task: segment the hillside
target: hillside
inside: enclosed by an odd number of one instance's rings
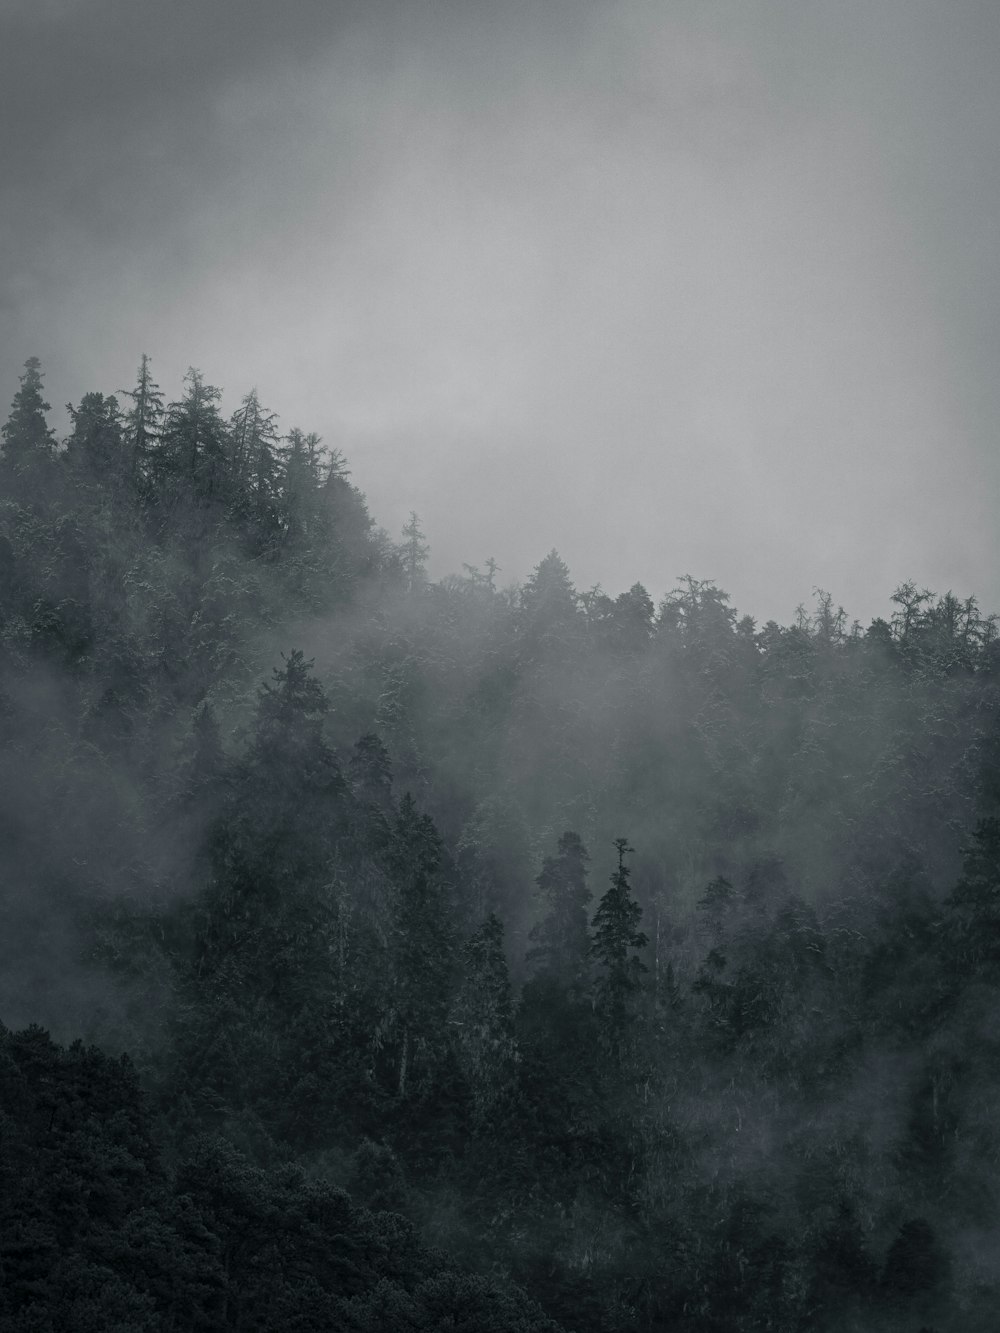
[[[664,572],[663,590],[581,591],[554,550],[522,585],[503,585],[491,558],[435,583],[425,573],[429,542],[414,514],[397,542],[375,525],[343,456],[300,428],[285,431],[252,391],[226,419],[219,390],[193,369],[168,403],[145,356],[127,395],[85,394],[62,441],[49,428],[40,363],[28,360],[4,428],[0,466],[0,1015],[4,1041],[0,1311],[13,1329],[540,1329],[903,1333],[993,1330],[1000,1305],[1000,1050],[1000,641],[973,595],[935,594],[904,581],[886,596],[885,617],[860,626],[825,591],[787,627],[739,613],[714,583]]]

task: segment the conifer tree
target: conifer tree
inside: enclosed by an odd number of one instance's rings
[[[127,470],[131,482],[137,489],[144,490],[154,469],[154,459],[163,434],[164,407],[163,396],[157,383],[152,379],[149,356],[143,352],[138,370],[135,387],[125,393],[133,401],[124,418],[124,441],[128,457]]]
[[[234,893],[276,903],[283,899],[305,901],[324,880],[334,841],[337,800],[344,786],[336,760],[321,732],[328,701],[301,651],[295,650],[284,659],[284,668],[274,670],[272,681],[261,688],[251,745],[247,757],[234,776],[233,790],[219,845],[218,881]],[[211,725],[203,719],[203,740],[211,747]]]
[[[454,981],[455,944],[450,905],[443,874],[443,845],[431,817],[419,814],[409,792],[400,803],[388,859],[398,889],[392,945],[393,1009],[398,1042],[397,1090],[401,1097],[406,1096],[414,1049],[425,1046],[441,1036]]]
[[[20,387],[13,399],[10,414],[2,429],[4,463],[15,475],[22,476],[35,472],[53,459],[55,451],[54,432],[48,427],[45,416],[51,405],[43,398],[41,364],[38,358],[33,356],[25,362],[24,374],[20,378]]]
[[[249,752],[228,781],[225,808],[214,831],[211,846],[211,879],[202,905],[206,926],[200,941],[204,967],[265,989],[290,1014],[311,985],[319,994],[331,983],[329,938],[335,910],[328,891],[345,786],[335,759],[321,732],[327,701],[301,651],[292,651],[261,690]],[[217,738],[210,714],[203,714],[199,731],[205,760],[210,763]]]
[[[232,506],[235,512],[251,519],[266,530],[275,521],[280,481],[280,462],[278,450],[277,416],[261,406],[255,387],[243,399],[238,410],[232,416],[229,429],[230,447],[229,467],[232,493]]]
[[[527,961],[568,991],[579,989],[584,983],[590,946],[587,911],[592,894],[586,883],[588,854],[578,834],[568,830],[559,839],[557,857],[546,857],[536,883],[548,910],[546,915],[530,932],[531,945],[527,955]]]
[[[525,639],[532,648],[566,647],[574,641],[581,621],[578,606],[578,598],[571,581],[568,567],[554,548],[539,564],[526,581],[521,593],[521,608]]]
[[[305,434],[301,429],[293,428],[286,438],[281,457],[280,490],[280,520],[284,544],[294,549],[306,548],[315,544],[318,534],[319,507],[317,501],[321,477],[321,439],[316,433]]]
[[[412,593],[426,582],[426,561],[430,548],[426,541],[416,512],[411,511],[409,520],[402,530],[404,541],[399,549],[408,591]]]
[[[629,885],[630,869],[625,863],[625,856],[632,850],[624,837],[614,843],[618,853],[618,866],[611,879],[611,886],[602,898],[593,920],[594,937],[590,950],[604,970],[597,985],[597,1003],[610,1047],[620,1058],[632,1003],[641,985],[641,974],[647,970],[635,953],[648,943],[647,936],[638,929],[643,910],[632,898]]]
[[[274,668],[272,681],[263,685],[260,690],[252,753],[258,765],[271,771],[276,778],[308,777],[326,774],[336,763],[322,736],[323,721],[329,706],[321,684],[312,673],[313,662],[305,660],[302,650],[293,650],[284,660],[284,668]]]
[[[123,434],[123,424],[117,400],[113,395],[106,398],[100,393],[88,393],[83,396],[78,407],[67,405],[73,424],[73,430],[66,444],[68,461],[82,480],[91,482],[114,493],[120,491],[129,481]]]
[[[161,452],[169,476],[204,502],[223,500],[226,487],[227,446],[226,429],[218,408],[222,390],[206,383],[201,371],[191,366],[184,378],[186,391],[181,399],[170,404],[167,410]]]

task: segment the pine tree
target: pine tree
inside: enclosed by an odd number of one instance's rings
[[[127,453],[127,470],[131,485],[143,492],[147,487],[154,469],[155,456],[163,434],[164,409],[162,392],[152,377],[149,357],[143,352],[138,370],[136,386],[124,394],[133,401],[124,418],[124,442]]]
[[[407,589],[413,593],[426,582],[426,561],[430,548],[426,541],[416,512],[411,511],[409,520],[402,530],[404,542],[398,549],[402,560]]]
[[[400,804],[387,861],[398,889],[392,944],[392,1009],[398,1044],[397,1088],[400,1096],[406,1097],[415,1050],[425,1048],[441,1036],[454,981],[455,946],[451,907],[443,874],[443,844],[430,816],[419,814],[409,792]]]
[[[568,566],[553,549],[539,564],[526,581],[521,592],[521,608],[525,640],[531,649],[565,648],[574,642],[582,622],[578,607],[578,598],[569,576]]]
[[[113,493],[121,491],[129,480],[123,433],[123,423],[117,400],[114,396],[106,397],[99,393],[88,393],[82,398],[78,407],[67,405],[73,424],[73,430],[67,441],[67,460],[84,482],[90,482]]]
[[[222,394],[219,388],[205,383],[202,372],[191,366],[183,379],[187,387],[184,397],[168,406],[161,452],[168,476],[202,501],[218,501],[224,499],[227,480],[227,432],[217,407]]]
[[[592,894],[586,883],[588,854],[578,834],[568,830],[559,839],[557,857],[546,857],[536,883],[548,910],[544,918],[531,929],[527,961],[568,991],[575,991],[583,986],[586,974],[590,943],[587,910]]]
[[[2,428],[4,464],[17,476],[27,476],[46,466],[55,456],[54,432],[48,427],[44,413],[50,410],[50,404],[43,398],[41,364],[37,357],[30,357],[25,363],[24,373],[20,378],[20,387],[14,397],[8,419]]]
[[[611,879],[611,886],[602,898],[593,920],[594,938],[590,950],[604,970],[597,987],[597,1007],[602,1017],[608,1044],[620,1059],[633,1002],[641,986],[641,974],[647,970],[635,954],[648,943],[647,936],[638,929],[643,909],[632,899],[629,885],[630,869],[625,863],[625,855],[632,851],[626,839],[618,838],[614,844],[618,853],[618,866]]]
[[[243,399],[239,408],[232,416],[229,429],[230,449],[229,469],[232,494],[231,504],[235,513],[253,520],[261,530],[261,537],[266,541],[270,529],[276,524],[281,468],[278,446],[277,416],[261,406],[256,389],[252,389]]]
[[[241,1004],[249,994],[266,998],[292,1017],[310,991],[322,995],[331,984],[330,961],[334,908],[329,891],[345,788],[334,755],[321,735],[327,702],[301,651],[293,651],[261,689],[251,743],[244,761],[233,769],[225,788],[225,807],[213,831],[210,850],[211,878],[200,907],[204,922],[199,943],[201,972],[231,978]],[[214,719],[203,711],[197,733],[205,766],[217,763]]]
[[[246,758],[234,776],[233,791],[219,846],[218,878],[237,894],[276,903],[283,899],[304,902],[325,881],[336,833],[336,818],[344,785],[336,759],[321,733],[327,702],[319,682],[311,675],[311,665],[297,649],[287,656],[282,669],[274,669],[272,681],[261,688],[251,744]],[[211,745],[211,728],[205,719],[203,739]]]
[[[654,603],[642,583],[636,583],[626,592],[619,595],[615,601],[612,616],[614,631],[614,645],[619,651],[629,653],[639,652],[649,644],[653,631]]]
[[[322,737],[323,720],[329,707],[323,688],[312,673],[313,662],[305,660],[302,650],[294,650],[283,658],[284,668],[274,668],[272,681],[262,685],[259,695],[253,749],[255,762],[270,771],[276,780],[284,779],[294,772],[304,775],[327,772],[334,764],[333,756]]]
[[[318,498],[321,476],[321,439],[314,433],[307,434],[294,427],[289,433],[281,453],[280,491],[280,524],[284,544],[294,550],[302,550],[318,544],[320,508]]]

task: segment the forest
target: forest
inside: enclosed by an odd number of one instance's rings
[[[489,557],[435,582],[416,513],[396,539],[375,524],[343,454],[304,429],[285,428],[252,389],[227,418],[220,389],[192,368],[170,401],[143,354],[132,389],[84,394],[57,439],[37,358],[25,362],[1,436],[0,500],[0,1325],[13,1333],[450,1330],[454,1333],[996,1333],[1000,1300],[1000,637],[974,596],[902,583],[885,594],[885,616],[861,626],[824,590],[787,625],[757,623],[712,582],[664,570],[664,589],[580,590],[555,550],[518,586]]]

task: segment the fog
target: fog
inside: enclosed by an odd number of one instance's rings
[[[1000,11],[986,3],[807,6],[781,3],[318,4],[126,4],[119,0],[0,4],[2,279],[0,326],[8,399],[27,355],[42,357],[56,428],[64,430],[63,402],[128,384],[143,350],[169,396],[193,361],[233,404],[253,384],[287,427],[299,423],[344,450],[377,521],[396,535],[411,508],[421,514],[437,576],[495,555],[506,579],[520,579],[555,545],[582,589],[598,583],[614,593],[640,579],[658,597],[685,571],[718,581],[742,611],[786,622],[818,584],[866,623],[902,579],[1000,604],[994,500],[1000,477],[995,441],[998,259],[992,229],[998,202],[996,67]]]

